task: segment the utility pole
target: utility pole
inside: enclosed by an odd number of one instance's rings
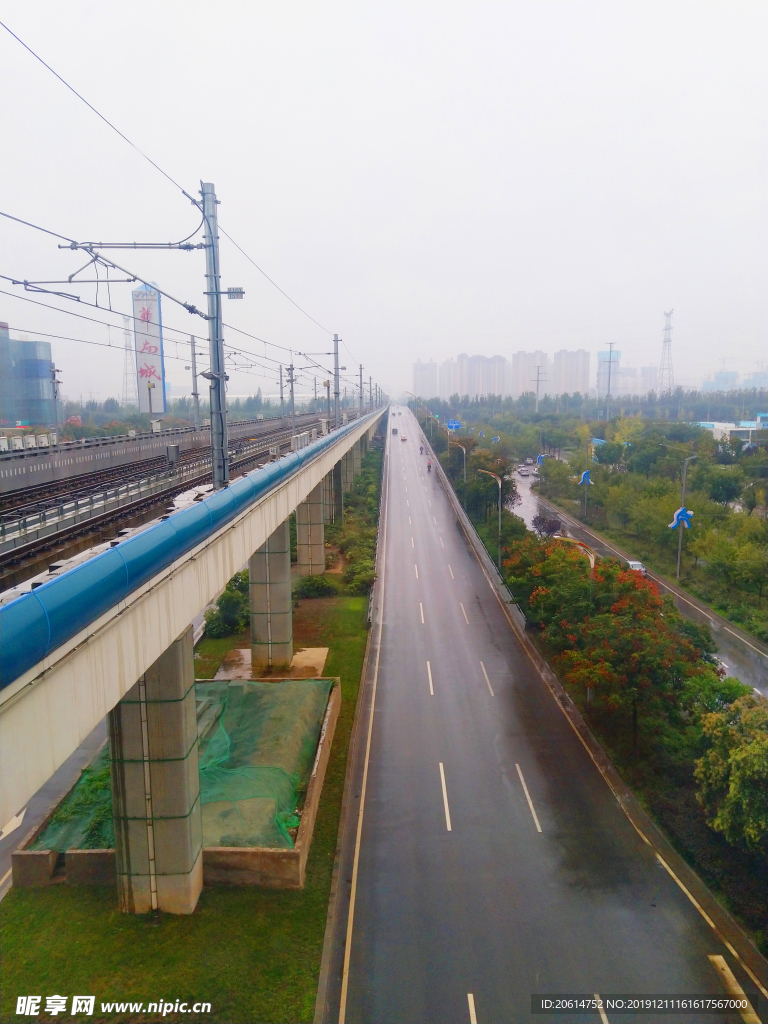
[[[340,393],[339,384],[339,354],[338,350],[339,344],[339,338],[338,334],[334,334],[333,344],[334,342],[334,428],[337,430],[341,422],[339,400]]]
[[[294,367],[291,363],[288,368],[290,391],[290,414],[291,436],[295,435],[295,414],[294,391],[294,383],[295,379],[294,374]]]
[[[213,483],[214,491],[229,486],[229,465],[226,408],[226,379],[222,330],[222,320],[217,202],[213,183],[201,183],[205,229],[206,274],[210,357],[210,400]]]
[[[327,407],[328,428],[330,431],[331,423],[331,405],[330,390],[331,384],[330,380],[323,381],[323,385],[326,389]]]
[[[363,376],[362,374],[363,368],[362,364],[359,364],[359,392],[360,390],[359,399],[359,415],[362,419],[363,413]]]
[[[317,379],[315,375],[314,380],[314,403],[313,410],[316,414],[317,410]]]
[[[666,394],[672,394],[674,390],[674,380],[672,360],[672,317],[674,309],[664,313],[665,319],[662,354],[659,372],[657,389],[660,396]]]
[[[537,375],[534,381],[532,378],[532,382],[535,382],[536,386],[535,413],[538,414],[539,408],[539,400],[541,376],[541,366],[537,364],[536,371]]]
[[[369,376],[369,389],[368,387],[369,393],[369,412],[373,411],[372,383],[372,378]]]
[[[196,340],[194,335],[190,335],[191,355],[192,389],[194,424],[196,430],[200,430],[200,419],[199,396],[197,388],[196,351]]]
[[[606,409],[606,422],[610,421],[610,409],[611,387],[611,378],[612,358],[613,348],[615,344],[614,342],[608,343],[609,349],[608,374]]]
[[[697,455],[693,455],[683,460],[681,507],[685,506],[687,483],[687,471],[689,462],[697,458]],[[682,542],[684,527],[681,521],[678,526],[678,548],[677,559],[676,578],[679,582],[681,565]]]
[[[285,414],[284,405],[284,398],[283,375],[283,368],[281,363],[279,369],[279,382],[280,396],[281,418],[284,418]]]

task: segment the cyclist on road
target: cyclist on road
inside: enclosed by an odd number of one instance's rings
[[[420,454],[424,455],[423,454],[424,450],[423,446],[424,445],[420,446]]]
[[[431,473],[432,464],[431,460],[429,461],[428,462],[428,472]]]

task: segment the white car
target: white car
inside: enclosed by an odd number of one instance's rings
[[[632,570],[638,572],[645,577],[647,576],[647,571],[644,565],[640,561],[632,560],[627,562],[627,566]]]

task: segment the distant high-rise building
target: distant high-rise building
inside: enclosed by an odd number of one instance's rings
[[[768,371],[764,370],[757,370],[743,378],[740,386],[745,389],[768,389]]]
[[[51,359],[51,346],[49,342],[10,339],[7,323],[0,323],[0,423],[5,426],[28,425],[57,426],[57,412],[54,388],[54,365]]]
[[[528,392],[535,392],[536,388],[537,367],[539,367],[540,387],[540,396],[553,393],[551,379],[551,370],[546,353],[541,351],[527,352],[520,351],[514,354],[511,361],[511,371],[509,383],[509,392],[514,399]]]
[[[706,392],[729,391],[737,389],[738,375],[737,371],[729,371],[721,370],[716,373],[713,378],[704,381],[702,385],[702,391]]]
[[[644,395],[656,390],[658,379],[658,368],[654,366],[647,366],[640,369],[640,394]]]
[[[440,364],[438,372],[438,394],[441,399],[447,401],[453,395],[458,393],[458,382],[457,365],[455,359],[449,359]]]
[[[554,395],[571,394],[579,393],[586,396],[589,392],[590,353],[586,350],[560,350],[554,354],[554,361],[550,386],[547,392]]]
[[[438,384],[438,364],[431,360],[426,363],[422,363],[420,359],[413,366],[413,391],[415,395],[425,399],[436,397],[439,393]]]

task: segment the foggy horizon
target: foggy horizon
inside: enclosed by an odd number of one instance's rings
[[[179,8],[138,3],[129,12],[92,3],[27,5],[11,0],[2,15],[9,28],[192,196],[203,179],[216,185],[221,226],[322,328],[300,312],[222,236],[222,286],[244,286],[245,301],[224,304],[224,322],[295,351],[326,352],[333,333],[339,333],[348,377],[356,377],[358,363],[393,396],[410,387],[412,363],[469,355],[587,349],[596,373],[596,353],[614,341],[625,367],[659,366],[665,310],[674,309],[673,358],[676,383],[690,389],[723,368],[744,375],[766,367],[765,67],[762,53],[768,12],[759,4],[617,6],[591,2],[438,7],[430,4],[275,8],[224,3],[213,23],[196,2]],[[5,104],[3,124],[6,151],[2,210],[73,239],[164,242],[186,237],[200,219],[188,200],[8,34],[1,31]],[[0,315],[13,335],[50,340],[66,396],[117,397],[122,384],[122,319],[114,315],[112,329],[1,294]],[[2,274],[19,279],[64,280],[85,262],[81,254],[59,251],[58,240],[4,219]],[[112,257],[181,300],[204,306],[203,253],[126,251]],[[206,324],[164,299],[165,350],[167,380],[175,389],[187,385],[185,331],[206,338]],[[276,371],[254,367],[249,373],[231,371],[230,394],[276,394]],[[25,293],[5,280],[1,289],[99,318],[102,314],[65,299]],[[226,342],[289,363],[290,355],[225,330]],[[110,289],[115,311],[130,313],[130,283]],[[36,332],[109,343],[117,353]],[[60,287],[93,303],[95,289]],[[312,391],[310,370],[298,390]]]

